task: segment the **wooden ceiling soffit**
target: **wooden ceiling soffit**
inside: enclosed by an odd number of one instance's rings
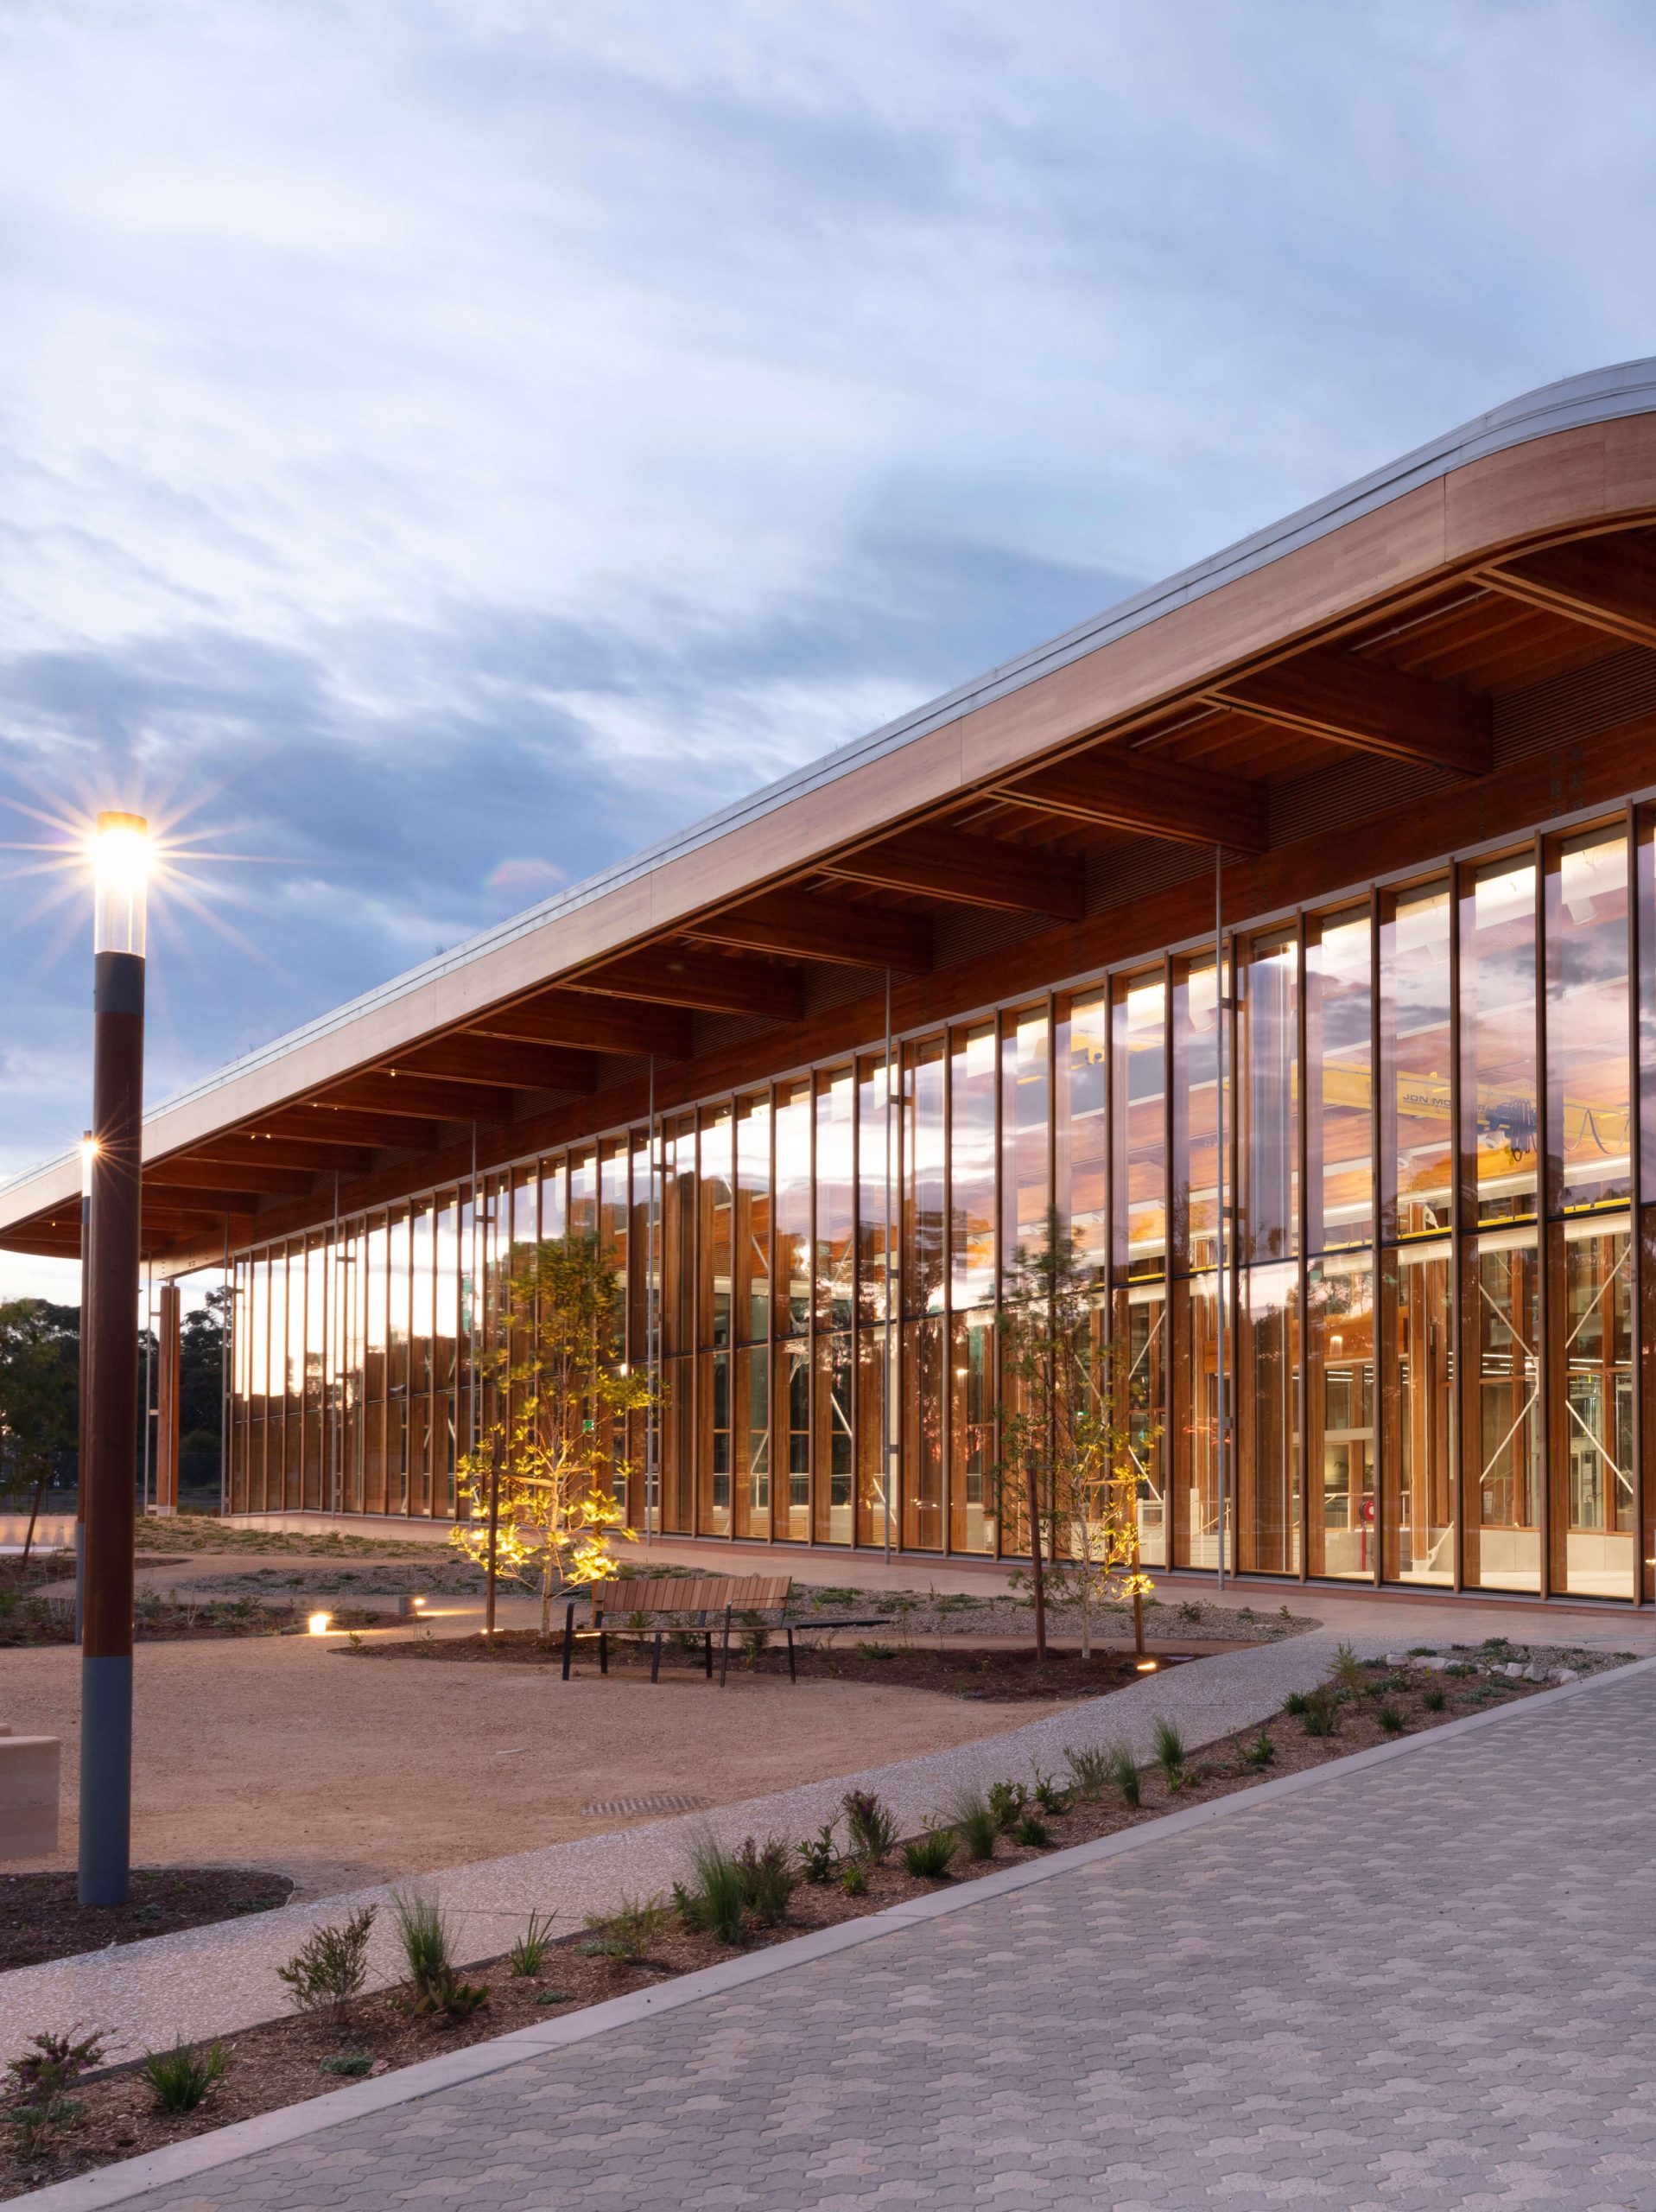
[[[1159,839],[1262,853],[1268,846],[1267,794],[1264,785],[1230,774],[1195,767],[1107,744],[994,785],[996,796],[1082,821],[1138,832]]]
[[[257,1211],[257,1196],[252,1192],[154,1186],[146,1178],[143,1192],[143,1213],[146,1220],[157,1217],[186,1218],[196,1216],[251,1215]]]
[[[319,1103],[364,1109],[372,1114],[441,1122],[473,1121],[492,1124],[508,1122],[512,1117],[512,1093],[508,1090],[494,1086],[384,1071],[356,1075],[330,1090]]]
[[[981,907],[1038,913],[1062,919],[1081,919],[1085,913],[1085,868],[1081,861],[1046,849],[1026,847],[942,828],[925,827],[909,830],[847,855],[837,855],[822,864],[826,872],[852,880]]]
[[[344,1106],[331,1100],[298,1103],[282,1110],[282,1118],[274,1123],[275,1136],[305,1139],[313,1128],[327,1130],[348,1145],[375,1148],[435,1149],[439,1134],[437,1116],[420,1123],[400,1115],[389,1115]],[[441,1118],[453,1120],[472,1118],[451,1102],[448,1113]]]
[[[531,1090],[589,1092],[596,1088],[596,1062],[592,1053],[465,1033],[416,1046],[397,1061],[399,1082],[406,1074],[440,1081],[497,1084]]]
[[[1610,633],[1624,641],[1656,649],[1656,551],[1646,540],[1617,537],[1598,537],[1513,558],[1480,572],[1478,580],[1492,589],[1531,606]]]
[[[1259,717],[1353,747],[1448,768],[1469,776],[1486,775],[1493,766],[1493,718],[1489,699],[1368,661],[1334,647],[1316,647],[1270,667],[1224,683],[1206,696]]]
[[[171,1160],[143,1167],[143,1187],[147,1190],[217,1190],[300,1198],[310,1195],[314,1177],[303,1170],[257,1160],[185,1158]]]
[[[372,1152],[366,1145],[353,1140],[325,1141],[308,1135],[302,1138],[286,1134],[273,1136],[248,1131],[227,1131],[203,1139],[191,1148],[190,1160],[208,1168],[214,1164],[237,1165],[256,1173],[267,1166],[304,1173],[308,1182],[310,1173],[365,1174],[372,1166]]]
[[[808,961],[914,976],[929,973],[933,964],[932,927],[930,918],[801,893],[777,893],[762,895],[726,912],[697,919],[685,927],[685,935],[701,941],[782,954]]]
[[[580,992],[646,1001],[706,1011],[758,1015],[781,1020],[799,1020],[804,1009],[803,987],[798,977],[768,965],[726,958],[719,955],[676,948],[626,957],[570,979],[570,987]]]
[[[690,1013],[676,1007],[647,1007],[619,999],[606,1001],[583,993],[555,989],[491,1012],[473,1020],[467,1033],[569,1049],[671,1059],[689,1059],[693,1051],[693,1020]]]

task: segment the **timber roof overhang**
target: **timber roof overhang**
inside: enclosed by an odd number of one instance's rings
[[[1656,654],[1656,360],[1572,378],[1511,403],[1066,633],[242,1058],[150,1111],[144,1122],[144,1249],[159,1267],[175,1271],[376,1192],[426,1188],[473,1147],[486,1160],[517,1156],[551,1127],[603,1128],[638,1116],[641,1070],[717,1070],[737,1039],[793,1043],[822,1005],[961,969],[1000,931],[1078,929],[1145,874],[1145,851],[1221,849],[1247,866],[1310,837],[1303,795],[1342,760],[1383,762],[1467,799],[1493,774],[1501,702],[1618,656]],[[73,1151],[0,1188],[0,1247],[72,1255],[79,1248],[79,1157]]]

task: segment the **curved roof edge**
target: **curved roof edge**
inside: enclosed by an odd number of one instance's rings
[[[1510,400],[1114,605],[1099,615],[962,683],[869,734],[853,740],[719,810],[257,1048],[168,1097],[145,1113],[146,1123],[358,1019],[719,837],[910,743],[966,713],[993,702],[1467,464],[1541,437],[1656,410],[1656,357],[1577,373]],[[72,1149],[21,1173],[10,1185],[32,1179],[76,1157]]]

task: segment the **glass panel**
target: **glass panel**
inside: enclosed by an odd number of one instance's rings
[[[558,1156],[542,1161],[540,1177],[542,1191],[541,1206],[542,1236],[549,1240],[560,1238],[568,1233],[567,1162],[563,1157]]]
[[[1301,1461],[1298,1412],[1299,1374],[1298,1269],[1291,1266],[1254,1267],[1243,1272],[1237,1368],[1240,1381],[1238,1497],[1239,1566],[1243,1572],[1298,1573],[1300,1562]]]
[[[325,1441],[324,1427],[325,1384],[327,1359],[326,1250],[320,1237],[311,1240],[307,1252],[305,1429],[303,1493],[305,1506],[314,1510],[322,1510]]]
[[[1212,956],[1175,966],[1172,1026],[1175,1075],[1173,1094],[1174,1163],[1174,1268],[1180,1273],[1214,1267],[1217,1260],[1217,1199],[1220,1185],[1218,1090],[1220,1028]],[[1227,1066],[1226,1135],[1230,1135]]]
[[[1240,1131],[1242,1188],[1239,1252],[1243,1260],[1283,1260],[1297,1253],[1298,1186],[1298,947],[1293,935],[1280,935],[1254,943],[1247,957],[1241,1024],[1245,1072]]]
[[[894,1118],[887,1114],[887,1065],[883,1056],[869,1057],[860,1063],[858,1085],[859,1202],[858,1206],[858,1317],[864,1323],[884,1319],[886,1311],[886,1258],[888,1242],[895,1250],[898,1198],[895,1179],[897,1132]]]
[[[1094,1280],[1102,1281],[1107,1263],[1107,1187],[1108,1168],[1107,1097],[1108,1000],[1105,991],[1095,990],[1060,1000],[1056,1041],[1057,1099],[1055,1203],[1072,1235],[1077,1254]]]
[[[704,1345],[726,1347],[732,1338],[733,1202],[733,1115],[728,1106],[703,1114],[700,1139],[699,1341]]]
[[[1330,1255],[1312,1263],[1308,1273],[1309,1370],[1307,1379],[1309,1465],[1319,1472],[1320,1491],[1314,1491],[1308,1526],[1308,1569],[1311,1575],[1373,1580],[1379,1563],[1374,1491],[1374,1349],[1373,1262],[1367,1254]]]
[[[606,1140],[600,1151],[599,1233],[601,1250],[613,1277],[618,1319],[625,1330],[628,1269],[629,1204],[629,1145],[625,1137]]]
[[[1174,1367],[1176,1421],[1173,1434],[1173,1487],[1175,1564],[1213,1571],[1218,1564],[1220,1499],[1217,1457],[1217,1275],[1211,1272],[1174,1283],[1178,1339]],[[1227,1350],[1234,1362],[1234,1342]]]
[[[771,1106],[768,1094],[758,1094],[739,1102],[736,1127],[736,1170],[738,1185],[736,1331],[739,1341],[763,1344],[770,1335],[771,1210]]]
[[[943,1304],[944,1249],[944,1046],[938,1037],[904,1047],[904,1112],[903,1200],[904,1311],[909,1314],[937,1309]]]
[[[1001,1193],[1003,1266],[1010,1272],[1018,1249],[1044,1250],[1047,1236],[1049,1113],[1049,1023],[1044,1005],[1003,1016],[1001,1044]],[[974,1303],[993,1295],[993,1284],[987,1291],[956,1303]],[[960,1154],[957,1109],[956,1159]]]
[[[1308,927],[1306,1031],[1312,1110],[1307,1133],[1310,1173],[1309,1249],[1314,1252],[1367,1245],[1373,1236],[1373,1138],[1372,931],[1367,907],[1342,915],[1314,918]]]
[[[903,1499],[904,1542],[911,1549],[942,1550],[943,1535],[943,1322],[939,1315],[904,1325],[903,1424],[904,1491]]]
[[[1454,1044],[1451,1015],[1450,899],[1446,883],[1392,895],[1381,906],[1380,1017],[1385,1077],[1381,1098],[1383,1236],[1400,1238],[1444,1232],[1450,1227],[1454,1159],[1451,1094]]]
[[[1554,844],[1549,850],[1546,883],[1549,1205],[1556,1214],[1627,1199],[1631,1187],[1629,974],[1627,859],[1626,838],[1619,830],[1597,830]]]
[[[1114,1357],[1118,1410],[1138,1476],[1139,1522],[1141,1561],[1145,1565],[1166,1565],[1167,1518],[1165,1492],[1167,1455],[1165,1392],[1167,1363],[1165,1288],[1161,1283],[1141,1282],[1125,1286],[1115,1293]]]
[[[572,1154],[569,1157],[568,1234],[581,1237],[595,1236],[598,1229],[597,1161],[590,1149]]]
[[[695,1274],[696,1188],[696,1135],[693,1116],[667,1125],[664,1134],[663,1181],[663,1283],[660,1325],[663,1349],[669,1357],[692,1349],[695,1338]]]
[[[701,1447],[698,1453],[699,1497],[698,1527],[701,1534],[721,1536],[730,1534],[732,1503],[732,1413],[731,1360],[726,1351],[701,1354],[699,1372],[701,1427]]]
[[[882,1325],[860,1332],[857,1387],[857,1456],[858,1459],[857,1543],[883,1547],[887,1540],[885,1500],[887,1462],[887,1332]],[[900,1533],[893,1519],[890,1532],[891,1542],[900,1542]]]
[[[1535,872],[1531,861],[1504,861],[1468,874],[1463,882],[1461,911],[1461,1018],[1469,1116],[1475,1147],[1476,1220],[1485,1222],[1532,1216],[1536,1203],[1537,1154]]]
[[[432,1317],[435,1287],[433,1201],[427,1199],[416,1202],[413,1211],[411,1262],[410,1384],[410,1510],[427,1516],[432,1510],[429,1420],[429,1395],[432,1386]]]
[[[847,1331],[816,1339],[816,1503],[814,1535],[815,1541],[849,1545],[853,1536],[853,1466],[852,1335]]]
[[[952,1322],[950,1548],[959,1552],[993,1554],[996,1529],[992,1471],[994,1456],[993,1415],[995,1328],[992,1312],[955,1317]]]
[[[733,1363],[736,1382],[735,1437],[739,1477],[735,1497],[736,1534],[739,1536],[765,1539],[771,1533],[770,1433],[769,1420],[771,1350],[768,1344],[754,1344],[738,1353]]]
[[[365,1340],[364,1381],[365,1410],[365,1460],[364,1508],[369,1512],[384,1512],[386,1491],[384,1408],[387,1373],[386,1229],[384,1218],[370,1221],[363,1251]]]
[[[1633,1446],[1632,1254],[1625,1217],[1619,1224],[1570,1223],[1562,1236],[1563,1294],[1551,1324],[1560,1352],[1552,1371],[1556,1402],[1551,1410],[1555,1471],[1568,1471],[1561,1482],[1555,1472],[1555,1511],[1563,1517],[1563,1560],[1554,1560],[1557,1584],[1570,1594],[1629,1599],[1635,1592],[1636,1493]]]
[[[661,1513],[664,1529],[670,1532],[691,1532],[695,1502],[695,1365],[694,1355],[686,1354],[663,1362],[661,1376],[663,1402],[660,1427],[661,1474]]]
[[[1539,1591],[1540,1584],[1541,1426],[1539,1418],[1539,1270],[1534,1231],[1483,1237],[1469,1254],[1468,1364],[1475,1382],[1466,1413],[1469,1435],[1465,1580],[1469,1586]]]
[[[778,1092],[775,1118],[776,1261],[780,1297],[787,1302],[777,1316],[777,1326],[794,1330],[809,1329],[811,1319],[810,1241],[812,1233],[811,1182],[811,1093],[809,1083],[800,1082],[786,1085]]]
[[[785,1422],[786,1491],[775,1515],[773,1532],[777,1538],[803,1541],[809,1538],[810,1455],[810,1363],[809,1346],[802,1342],[777,1347],[777,1405]]]
[[[1381,1400],[1384,1427],[1386,1579],[1449,1586],[1455,1580],[1455,1512],[1453,1282],[1452,1250],[1447,1238],[1389,1250],[1383,1258],[1383,1355]]]
[[[1139,1277],[1164,1273],[1166,1249],[1166,992],[1160,968],[1140,976],[1120,979],[1114,985],[1114,1057],[1115,1236],[1117,1268]]]
[[[995,1134],[996,1046],[993,1023],[984,1023],[953,1034],[950,1104],[952,1142],[950,1197],[950,1245],[951,1302],[958,1308],[993,1301],[995,1294]]]
[[[854,1286],[854,1084],[850,1067],[820,1073],[815,1079],[816,1128],[815,1268],[817,1328],[841,1329],[852,1321]]]

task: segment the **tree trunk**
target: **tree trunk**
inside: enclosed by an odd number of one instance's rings
[[[1047,1657],[1045,1621],[1044,1577],[1041,1538],[1040,1491],[1038,1470],[1034,1453],[1026,1456],[1027,1501],[1031,1521],[1032,1586],[1037,1662],[1044,1665]]]
[[[31,1553],[33,1541],[42,1498],[50,1471],[49,1468],[42,1472],[36,1484],[22,1554],[22,1568],[26,1571]]]
[[[1136,1489],[1135,1485],[1132,1571],[1134,1580],[1133,1603],[1136,1656],[1142,1660],[1145,1655],[1142,1593],[1137,1586],[1140,1570],[1140,1554],[1138,1525]]]
[[[490,1499],[485,1592],[485,1637],[492,1638],[495,1631],[499,1491],[499,1472],[498,1460],[492,1460],[490,1475]]]

